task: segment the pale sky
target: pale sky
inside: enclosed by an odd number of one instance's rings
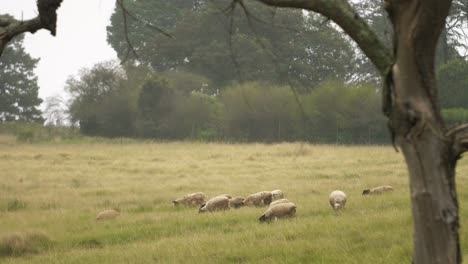
[[[58,11],[58,25],[56,37],[51,36],[48,31],[41,30],[33,34],[27,33],[25,39],[25,48],[33,58],[41,58],[36,71],[40,87],[39,96],[43,99],[57,94],[64,95],[64,85],[67,78],[71,75],[76,75],[81,68],[89,67],[98,62],[106,60],[116,59],[116,53],[106,42],[106,29],[115,5],[115,0],[64,0]],[[0,14],[9,14],[19,19],[28,19],[37,15],[36,0],[0,0]]]

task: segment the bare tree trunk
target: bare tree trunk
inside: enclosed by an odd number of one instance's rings
[[[434,67],[436,46],[447,16],[451,1],[433,0],[386,0],[386,7],[392,21],[395,33],[394,48],[395,63],[387,79],[386,92],[387,96],[384,105],[384,112],[388,115],[392,132],[395,136],[396,142],[401,148],[406,160],[410,176],[410,185],[414,230],[414,263],[438,263],[442,264],[461,263],[461,257],[458,233],[459,224],[458,205],[455,182],[455,167],[459,154],[454,148],[454,140],[445,134],[446,130],[440,114],[436,90]]]

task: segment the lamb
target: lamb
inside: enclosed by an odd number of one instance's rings
[[[197,193],[193,193],[185,195],[182,199],[178,199],[173,201],[174,205],[176,206],[180,204],[183,204],[184,206],[191,207],[196,207],[201,205],[205,203],[206,196],[207,195],[202,192],[195,192]]]
[[[200,207],[199,212],[200,213],[210,212],[222,210],[228,210],[229,208],[229,198],[228,198],[224,196],[219,196],[212,198]]]
[[[336,190],[332,192],[329,197],[329,202],[332,207],[335,211],[340,209],[344,208],[347,200],[346,194],[342,191],[338,190]]]
[[[280,190],[273,190],[275,191],[271,191],[272,197],[273,202],[275,200],[276,200],[284,198],[284,195],[282,191]]]
[[[394,190],[392,186],[380,186],[371,189],[367,189],[363,190],[362,196],[363,195],[378,195],[382,194],[386,192],[392,191]]]
[[[239,208],[243,206],[244,206],[244,198],[242,197],[234,197],[229,200],[229,207],[232,208],[238,209]]]
[[[288,199],[284,198],[282,199],[281,199],[274,201],[271,203],[270,203],[269,207],[271,207],[278,204],[285,203],[289,203],[290,201]]]
[[[107,220],[114,219],[120,214],[117,210],[111,209],[110,210],[106,210],[101,212],[97,214],[96,219],[97,221],[102,220]]]
[[[283,203],[277,204],[268,208],[268,209],[259,219],[260,222],[269,222],[273,220],[275,220],[275,221],[280,218],[287,218],[294,217],[296,213],[296,205],[293,203],[289,202],[287,203]]]
[[[252,194],[246,197],[243,202],[245,206],[256,206],[256,207],[269,205],[272,201],[272,193],[267,191],[263,191],[253,194]]]

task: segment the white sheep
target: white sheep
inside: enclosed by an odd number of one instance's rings
[[[281,199],[274,201],[271,203],[270,203],[269,207],[271,207],[277,204],[285,203],[289,203],[290,201],[288,199],[284,198],[282,199]]]
[[[275,191],[271,191],[272,197],[273,202],[275,200],[276,200],[284,198],[284,193],[280,190],[273,190]]]
[[[228,198],[224,196],[218,196],[213,198],[212,198],[206,202],[206,204],[201,205],[200,210],[199,208],[199,213],[210,212],[222,210],[228,210],[229,208],[229,198]]]
[[[392,186],[380,186],[371,189],[367,189],[363,190],[362,196],[363,195],[377,195],[382,194],[386,192],[389,192],[394,190]]]
[[[342,191],[338,190],[336,190],[332,192],[329,197],[329,202],[332,207],[334,210],[338,210],[344,208],[347,200],[346,194]]]
[[[232,208],[238,209],[239,208],[243,206],[244,206],[243,197],[235,197],[230,199],[229,200],[229,207]]]
[[[233,197],[229,194],[221,194],[214,197],[228,197],[226,198],[230,199]]]
[[[263,191],[247,196],[244,200],[244,205],[249,206],[264,206],[269,205],[272,201],[272,196],[271,192],[267,191]]]
[[[108,220],[116,218],[120,213],[116,210],[112,209],[108,210],[106,210],[101,212],[97,214],[96,219],[97,221],[102,220]]]
[[[183,198],[174,200],[173,202],[175,206],[182,204],[185,206],[192,207],[196,207],[201,205],[205,203],[206,196],[207,195],[202,192],[195,192],[197,193],[193,193],[185,195]]]
[[[288,202],[290,203],[283,203],[277,204],[268,208],[268,209],[259,219],[259,221],[264,222],[268,222],[282,218],[285,218],[294,217],[296,213],[296,205],[293,203]]]

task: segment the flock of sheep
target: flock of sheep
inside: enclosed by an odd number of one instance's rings
[[[207,200],[206,194],[202,192],[193,193],[185,195],[184,197],[173,201],[174,205],[183,205],[189,207],[199,207],[199,213],[211,212],[223,210],[227,210],[231,208],[237,209],[243,206],[253,206],[258,207],[269,206],[267,211],[258,219],[263,222],[268,222],[279,218],[294,217],[296,212],[296,205],[284,197],[284,193],[280,190],[275,190],[273,191],[263,191],[252,194],[245,198],[241,197],[233,197],[228,194],[224,194],[216,196]]]
[[[280,190],[263,191],[252,194],[245,198],[241,197],[233,197],[228,194],[222,194],[211,198],[207,200],[206,194],[202,192],[191,193],[186,195],[182,198],[174,200],[173,203],[176,206],[182,205],[188,207],[199,207],[199,213],[227,210],[231,208],[237,209],[243,206],[261,207],[268,206],[268,209],[260,216],[259,221],[264,222],[276,221],[278,219],[295,217],[296,213],[296,205],[284,197],[284,193]],[[343,191],[335,190],[329,195],[329,202],[332,208],[336,211],[345,207],[347,199],[346,195]],[[389,186],[380,186],[375,188],[363,190],[362,195],[375,195],[382,194],[386,192],[393,191],[393,187]],[[117,210],[112,209],[98,213],[95,220],[103,220],[114,219],[120,214]]]

